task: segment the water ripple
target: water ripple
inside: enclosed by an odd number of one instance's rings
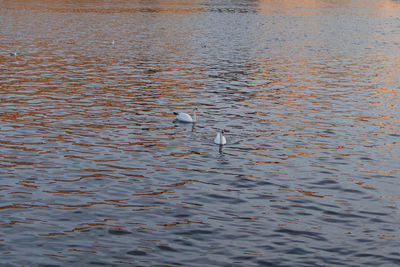
[[[399,264],[398,241],[398,177],[399,141],[398,90],[399,36],[398,25],[400,6],[396,1],[380,0],[368,5],[358,0],[325,3],[289,1],[180,1],[147,2],[139,1],[60,3],[41,0],[27,3],[19,1],[7,2],[0,9],[2,24],[0,31],[0,197],[2,201],[0,207],[0,261],[6,266],[124,265],[143,266],[245,266],[395,265]],[[199,108],[198,121],[195,125],[174,122],[174,111],[189,112],[195,106]],[[219,147],[211,142],[220,128],[226,129],[227,146]]]

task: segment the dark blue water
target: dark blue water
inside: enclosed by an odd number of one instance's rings
[[[399,240],[400,132],[400,2],[387,0],[343,1],[246,1],[242,0],[198,1],[21,1],[0,1],[0,262],[2,266],[374,266],[395,266],[400,264]],[[195,125],[174,122],[173,111],[190,112],[195,105],[199,108],[198,121]],[[226,130],[227,144],[221,148],[212,141],[220,127]]]

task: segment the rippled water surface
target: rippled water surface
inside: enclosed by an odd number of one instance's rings
[[[392,266],[400,264],[399,238],[400,170],[400,2],[388,0],[272,1],[242,0],[90,1],[2,0],[0,4],[0,260],[3,266],[363,266]],[[194,125],[175,122],[173,111],[190,111],[195,106],[199,107],[198,122]],[[226,129],[227,145],[220,147],[212,143],[219,128]]]

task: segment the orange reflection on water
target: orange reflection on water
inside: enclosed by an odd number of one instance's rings
[[[89,227],[75,227],[74,229],[70,230],[66,230],[63,232],[70,232],[81,231],[86,230],[92,228],[88,226]]]
[[[369,169],[361,167],[358,168],[361,170],[367,172],[374,172],[379,173],[383,175],[388,175],[393,173],[397,173],[400,172],[400,170],[383,170]]]
[[[376,188],[376,186],[369,185],[361,181],[359,181],[354,179],[351,181],[358,185],[369,188]]]
[[[400,199],[400,196],[380,196],[380,198],[391,199]]]
[[[152,191],[147,191],[140,193],[136,193],[132,195],[140,196],[144,196],[161,195],[167,193],[173,193],[173,191],[166,189],[159,189],[159,191],[155,191],[151,190]]]
[[[49,208],[49,206],[47,205],[39,205],[27,204],[15,203],[13,204],[4,206],[0,206],[0,210],[5,209],[21,209],[38,208]]]
[[[172,223],[161,224],[157,224],[158,226],[171,227],[175,227],[179,225],[184,225],[196,223],[194,224],[204,224],[203,222],[199,221],[193,221],[186,219],[177,219],[176,222]]]
[[[69,251],[76,252],[91,253],[95,254],[96,253],[98,252],[90,250],[75,249],[69,249]]]
[[[275,211],[281,213],[287,213],[290,211],[285,210],[281,210],[273,208],[270,210]]]
[[[39,186],[31,184],[36,182],[32,181],[22,181],[15,184],[21,185],[25,187],[32,188],[39,188]]]
[[[378,237],[389,238],[399,238],[399,236],[397,235],[393,235],[383,234],[379,234]]]
[[[62,233],[53,232],[51,233],[43,234],[39,234],[39,236],[49,237],[60,236],[64,236],[68,234]]]
[[[396,1],[391,0],[371,1],[365,6],[365,1],[361,0],[349,1],[331,1],[309,0],[303,0],[299,1],[293,0],[259,0],[258,5],[259,11],[263,13],[288,13],[300,15],[319,15],[329,13],[333,10],[340,9],[344,12],[353,12],[353,9],[358,9],[363,8],[366,14],[376,15],[378,10],[380,15],[395,16],[400,14],[399,9],[400,4]]]
[[[81,190],[60,190],[52,191],[44,190],[43,192],[49,193],[52,194],[61,194],[59,195],[68,194],[90,194],[95,193],[100,191],[98,190],[89,190],[85,191]]]
[[[159,186],[166,187],[177,187],[182,186],[189,183],[193,182],[197,182],[196,180],[190,179],[183,179],[182,182],[180,182],[170,185],[161,185]]]
[[[298,192],[304,194],[302,195],[308,196],[320,198],[324,198],[324,196],[320,195],[316,195],[315,193],[317,192],[314,192],[302,190],[298,189],[300,190],[297,190]]]
[[[1,224],[0,225],[1,226],[9,225],[22,224],[29,224],[33,222],[20,221],[14,220],[9,222]]]

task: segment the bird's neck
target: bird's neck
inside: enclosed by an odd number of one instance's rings
[[[197,120],[196,110],[193,110],[193,114],[192,112],[193,117],[193,121],[196,122]]]

